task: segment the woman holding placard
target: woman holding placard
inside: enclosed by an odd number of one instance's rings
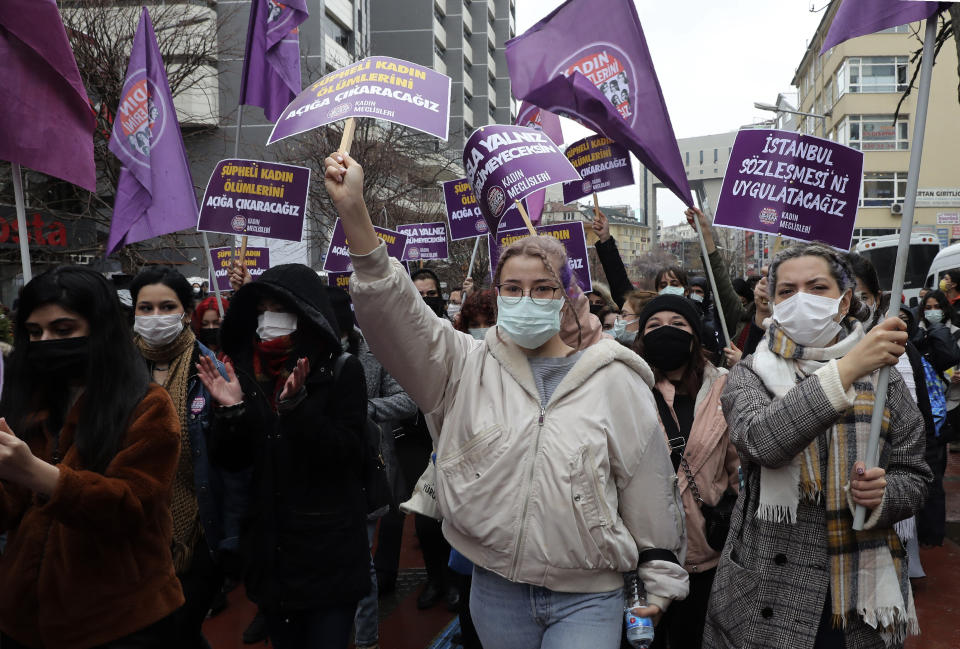
[[[484,649],[528,647],[619,647],[623,610],[623,573],[638,570],[651,604],[640,614],[656,618],[671,601],[686,596],[688,579],[681,565],[685,549],[683,520],[673,472],[651,394],[652,372],[639,357],[602,334],[584,299],[580,316],[569,297],[576,285],[562,244],[550,237],[530,236],[504,249],[494,274],[498,307],[496,325],[480,341],[437,318],[421,300],[402,266],[391,261],[376,237],[362,198],[363,169],[346,154],[335,154],[326,160],[326,184],[347,232],[355,274],[350,283],[357,315],[372,350],[419,405],[437,443],[437,501],[444,517],[443,530],[451,545],[475,564],[470,608]],[[580,336],[566,344],[562,335],[563,322],[583,323]]]
[[[858,311],[855,276],[845,256],[820,244],[799,244],[778,253],[770,267],[769,284],[773,307],[772,323],[755,354],[745,358],[732,369],[721,400],[732,440],[741,456],[745,483],[733,512],[730,531],[715,575],[703,644],[707,648],[767,649],[771,647],[874,648],[901,646],[907,634],[918,632],[904,549],[892,525],[913,515],[922,504],[932,475],[923,457],[924,424],[899,374],[893,371],[887,393],[878,466],[867,469],[866,452],[874,399],[874,371],[896,364],[907,340],[906,325],[896,317],[884,320],[865,335],[861,323],[848,315]],[[852,530],[856,505],[867,507],[867,520],[862,532]]]

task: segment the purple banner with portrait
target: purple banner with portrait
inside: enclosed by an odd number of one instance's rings
[[[565,247],[567,254],[569,268],[574,275],[581,289],[586,293],[592,291],[592,279],[589,266],[587,245],[583,222],[577,221],[568,223],[537,226],[536,230],[539,235],[552,236],[559,240]],[[496,237],[488,237],[488,247],[490,263],[490,273],[492,277],[500,257],[500,251],[519,240],[531,235],[525,227],[521,229],[499,231]]]
[[[226,159],[218,163],[207,184],[196,229],[200,231],[215,232],[233,235],[245,235],[301,242],[309,188],[310,168],[256,160]]]
[[[864,153],[832,141],[789,131],[758,129],[745,129],[738,133],[723,182],[714,220],[715,225],[773,234],[809,241],[820,241],[841,250],[850,250],[861,185]]]
[[[408,236],[402,259],[404,261],[417,261],[440,260],[449,258],[447,234],[447,225],[444,221],[431,223],[397,225],[397,231]]]
[[[563,184],[563,202],[569,203],[600,191],[635,184],[629,152],[625,147],[603,136],[590,136],[571,145],[564,152],[583,180]]]
[[[347,241],[341,219],[338,218],[335,224],[323,265],[323,270],[330,272],[352,272],[353,268],[350,259]],[[381,227],[374,226],[377,236],[386,243],[389,256],[393,257],[399,260],[402,256],[406,245],[407,235]]]
[[[349,117],[368,117],[398,123],[434,136],[446,141],[448,137],[451,78],[426,67],[391,57],[373,56],[364,59],[326,75],[302,91],[286,108],[270,134],[267,144]]]
[[[528,127],[504,125],[491,125],[477,129],[469,138],[464,148],[463,159],[468,179],[490,231],[498,232],[498,224],[511,205],[537,191],[558,183],[580,179],[579,175],[556,144],[542,131]]]
[[[442,183],[446,210],[449,227],[449,239],[455,241],[485,235],[490,231],[477,202],[476,197],[467,180],[463,178]],[[501,219],[500,226],[501,230],[525,227],[521,216],[515,205],[511,205],[509,210]]]
[[[235,252],[232,247],[210,248],[211,260],[211,270],[221,291],[227,291],[232,290],[229,279],[229,271],[233,263],[233,256]],[[257,278],[270,267],[269,260],[269,248],[249,247],[245,251],[245,266],[253,279]]]

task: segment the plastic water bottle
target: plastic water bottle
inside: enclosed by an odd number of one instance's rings
[[[624,615],[627,641],[633,649],[648,649],[652,644],[654,637],[654,628],[652,620],[647,617],[640,617],[639,610],[647,606],[645,591],[642,586],[636,572],[624,574],[625,584],[625,611]]]

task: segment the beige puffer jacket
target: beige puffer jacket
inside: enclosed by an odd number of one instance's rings
[[[638,567],[651,603],[665,608],[669,601],[686,597],[689,579],[684,569],[685,531],[679,492],[650,389],[653,374],[640,357],[612,340],[603,340],[585,349],[543,410],[529,363],[522,349],[492,327],[484,342],[454,330],[448,321],[436,317],[421,299],[401,264],[388,258],[383,244],[368,255],[352,257],[355,271],[350,284],[359,323],[374,354],[420,406],[437,443],[437,493],[446,539],[471,561],[510,580],[567,592],[606,592],[623,586],[622,574],[637,567],[639,551],[664,548],[675,555],[680,564],[658,558]]]

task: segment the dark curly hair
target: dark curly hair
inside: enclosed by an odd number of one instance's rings
[[[471,293],[463,303],[456,325],[457,330],[468,333],[471,323],[497,323],[496,291],[490,289]]]

